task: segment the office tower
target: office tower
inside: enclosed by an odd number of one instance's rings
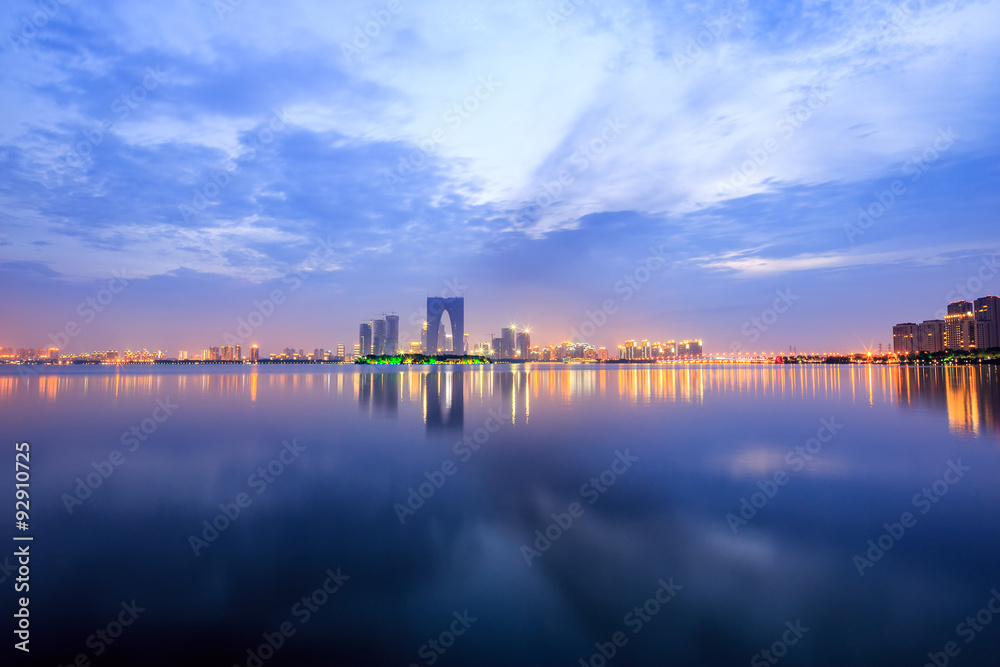
[[[464,340],[464,297],[445,298],[441,297],[427,297],[427,306],[428,338],[427,343],[428,349],[438,350],[440,346],[439,330],[442,323],[442,317],[444,313],[448,313],[452,331],[452,340],[459,348],[452,351],[456,354],[462,354],[461,346]]]
[[[892,330],[893,342],[893,351],[898,354],[914,354],[920,351],[919,346],[920,337],[919,332],[919,326],[914,323],[902,323],[893,326]]]
[[[428,322],[425,321],[422,326],[421,331],[421,349],[424,354],[429,354],[428,341],[428,337],[427,333],[428,329]]]
[[[451,349],[448,345],[446,330],[444,323],[441,323],[438,330],[437,346],[435,352],[438,353],[451,352]]]
[[[336,349],[336,358],[340,359],[344,359],[345,355],[345,344],[337,344]]]
[[[243,360],[242,353],[242,349],[241,345],[234,345],[234,360],[238,362],[242,362]]]
[[[385,350],[385,354],[396,354],[400,351],[399,340],[399,319],[398,315],[391,314],[385,316],[385,320],[387,328]]]
[[[986,296],[974,300],[975,335],[976,347],[980,349],[1000,348],[1000,297],[994,296]]]
[[[525,331],[516,334],[516,354],[519,359],[528,360],[530,356],[529,352],[531,347],[530,342],[530,332],[526,329]]]
[[[516,354],[515,327],[505,327],[501,329],[500,346],[500,356],[504,359],[513,359]]]
[[[470,350],[469,334],[463,334],[463,339],[462,354],[469,354]]]
[[[360,347],[359,356],[370,356],[372,353],[372,325],[369,323],[362,323],[360,326],[359,339]]]
[[[422,343],[418,341],[414,341],[409,343],[409,354],[420,354],[423,348]]]
[[[253,344],[250,350],[250,361],[253,363],[257,363],[259,360],[259,345]]]
[[[502,339],[498,337],[494,337],[491,333],[491,356],[493,359],[497,359],[501,358],[501,343]]]
[[[361,344],[359,343],[355,343],[353,347],[353,354],[354,358],[357,358],[361,356]]]
[[[312,355],[314,360],[323,360],[325,357],[325,350],[322,348],[315,348]]]
[[[376,319],[371,321],[373,354],[376,355],[382,355],[387,354],[386,348],[387,342],[387,324],[386,319]]]
[[[944,348],[951,350],[967,350],[975,348],[975,320],[973,303],[962,300],[949,303],[945,319],[944,336]]]

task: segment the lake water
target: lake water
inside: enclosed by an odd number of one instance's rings
[[[1000,384],[996,369],[841,366],[575,366],[543,365],[403,369],[320,366],[122,368],[0,369],[0,419],[12,472],[15,441],[31,442],[30,584],[31,664],[156,665],[771,665],[996,665],[1000,640]],[[12,483],[8,476],[4,526],[14,535]],[[14,583],[7,563],[5,590]]]

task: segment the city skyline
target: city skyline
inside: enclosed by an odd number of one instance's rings
[[[62,2],[41,27],[29,25],[38,5],[17,1],[0,15],[8,48],[0,53],[7,103],[0,131],[3,213],[0,235],[0,297],[6,341],[31,346],[76,320],[79,349],[132,344],[183,350],[232,332],[277,291],[284,300],[255,332],[260,344],[278,350],[290,341],[348,341],[372,303],[400,314],[401,333],[410,327],[411,308],[429,294],[462,294],[492,309],[469,314],[466,329],[476,337],[499,332],[495,319],[525,321],[546,338],[563,341],[595,318],[606,320],[590,342],[598,346],[657,332],[697,332],[714,351],[738,342],[750,349],[852,349],[889,342],[885,327],[964,296],[962,290],[1000,292],[996,231],[998,126],[976,110],[996,108],[999,49],[988,27],[1000,20],[998,3],[849,4],[818,11],[792,5],[785,12],[738,2],[727,8],[575,5],[565,16],[543,5],[469,7],[461,28],[437,2],[402,8],[363,49],[351,45],[371,15],[351,6],[223,11],[196,2],[138,12],[132,5],[111,3],[101,12]],[[792,303],[773,326],[743,328],[781,293]],[[271,73],[280,85],[258,86],[259,73]]]

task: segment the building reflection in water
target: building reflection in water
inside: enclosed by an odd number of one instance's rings
[[[996,368],[971,366],[896,369],[895,385],[900,405],[946,411],[950,428],[953,432],[974,435],[986,433],[1000,434],[1000,385]]]
[[[941,366],[799,365],[667,366],[648,365],[568,366],[558,364],[500,365],[471,368],[404,368],[382,371],[345,367],[318,372],[250,368],[201,370],[173,369],[33,369],[0,367],[0,400],[9,402],[33,396],[52,404],[66,397],[73,401],[80,396],[125,398],[171,396],[238,396],[265,406],[279,396],[316,392],[354,396],[361,410],[375,417],[397,417],[402,403],[417,406],[428,430],[462,430],[467,400],[478,406],[497,406],[516,423],[529,424],[532,401],[552,404],[552,398],[563,404],[603,398],[638,405],[671,402],[701,405],[711,396],[737,394],[757,398],[792,396],[844,400],[865,404],[890,403],[944,414],[955,433],[1000,435],[1000,372],[993,366]]]
[[[359,407],[373,416],[395,418],[398,414],[401,391],[401,380],[402,374],[397,372],[361,372],[358,377],[359,391],[358,389]]]
[[[459,369],[455,371],[433,371],[420,374],[424,400],[423,407],[424,422],[428,431],[447,430],[461,430],[463,426],[464,412],[465,373]]]

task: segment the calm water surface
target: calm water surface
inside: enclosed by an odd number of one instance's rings
[[[93,665],[768,665],[921,665],[946,658],[953,665],[995,665],[1000,654],[1000,621],[987,606],[1000,586],[1000,384],[995,370],[974,368],[497,366],[440,370],[354,367],[78,368],[25,373],[0,369],[0,424],[5,441],[32,443],[31,582],[32,664],[70,665],[81,655]]]

